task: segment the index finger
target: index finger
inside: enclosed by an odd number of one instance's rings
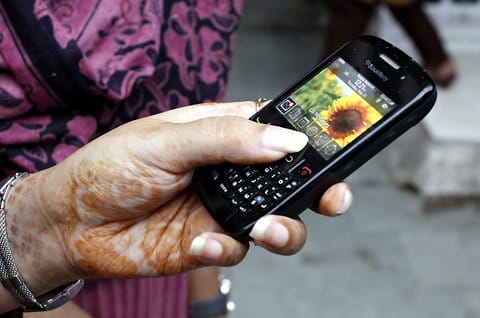
[[[179,108],[155,115],[153,116],[165,121],[175,123],[183,123],[206,118],[222,116],[236,116],[246,118],[248,118],[254,114],[258,109],[257,103],[252,101],[245,101],[241,102],[221,103],[205,103]]]

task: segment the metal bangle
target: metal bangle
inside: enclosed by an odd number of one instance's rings
[[[5,211],[6,205],[6,200],[10,191],[18,180],[29,174],[28,173],[17,173],[4,184],[0,189],[0,281],[5,288],[13,295],[22,306],[24,311],[44,311],[56,308],[68,301],[80,290],[83,285],[83,280],[78,280],[68,285],[59,287],[53,291],[37,298],[33,294],[25,283],[24,279],[18,271],[8,240],[6,225],[6,215]]]

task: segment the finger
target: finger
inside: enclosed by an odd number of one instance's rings
[[[229,162],[241,164],[259,163],[273,161],[281,158],[288,153],[297,152],[304,148],[308,141],[308,137],[302,133],[276,126],[260,124],[238,117],[227,117],[208,118],[182,124],[170,124],[174,126],[162,127],[165,138],[158,137],[158,132],[152,131],[151,145],[147,148],[154,150],[159,157],[157,162],[162,164],[164,169],[177,173],[182,173],[201,166]],[[139,147],[145,147],[142,143]]]
[[[305,225],[298,219],[294,219],[283,216],[275,215],[268,215],[258,220],[250,233],[256,244],[274,253],[284,255],[289,255],[294,254],[300,250],[305,243],[307,234]]]
[[[246,118],[248,118],[256,112],[264,103],[260,105],[255,102],[249,101],[242,102],[220,103],[206,103],[189,106],[172,110],[155,115],[154,117],[166,121],[176,123],[183,123],[205,118],[221,116],[236,116]]]
[[[353,197],[350,187],[345,183],[339,183],[330,187],[322,196],[320,200],[317,204],[317,211],[327,216],[336,216],[341,215],[348,211],[352,205]]]
[[[203,233],[193,240],[189,251],[192,256],[196,257],[200,265],[211,266],[232,266],[238,264],[245,256],[248,250],[248,245],[240,242],[227,235],[216,233]]]

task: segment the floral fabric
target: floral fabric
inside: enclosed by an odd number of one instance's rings
[[[17,171],[38,171],[56,164],[96,137],[127,121],[182,106],[207,101],[221,100],[225,93],[231,61],[233,33],[238,26],[243,0],[3,0],[0,3],[0,181]],[[183,276],[158,279],[119,281],[91,281],[76,300],[95,317],[187,317],[186,281]]]

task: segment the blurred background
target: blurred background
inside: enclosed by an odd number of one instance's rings
[[[333,219],[317,216],[308,211],[301,215],[309,230],[307,245],[299,254],[290,257],[274,256],[254,247],[244,263],[225,272],[233,281],[232,296],[237,306],[231,317],[321,317],[330,318],[349,317],[364,318],[387,317],[480,317],[480,151],[480,100],[476,95],[480,82],[480,1],[439,0],[423,2],[423,8],[431,20],[454,67],[454,79],[440,88],[438,101],[434,109],[422,123],[403,136],[348,178],[354,192],[354,204],[349,214]],[[326,1],[314,0],[246,0],[243,18],[236,40],[228,100],[254,100],[260,97],[272,98],[313,67],[323,53],[330,15]],[[376,7],[364,33],[376,34],[387,39],[428,65],[412,38],[393,17],[391,10],[383,4]]]

